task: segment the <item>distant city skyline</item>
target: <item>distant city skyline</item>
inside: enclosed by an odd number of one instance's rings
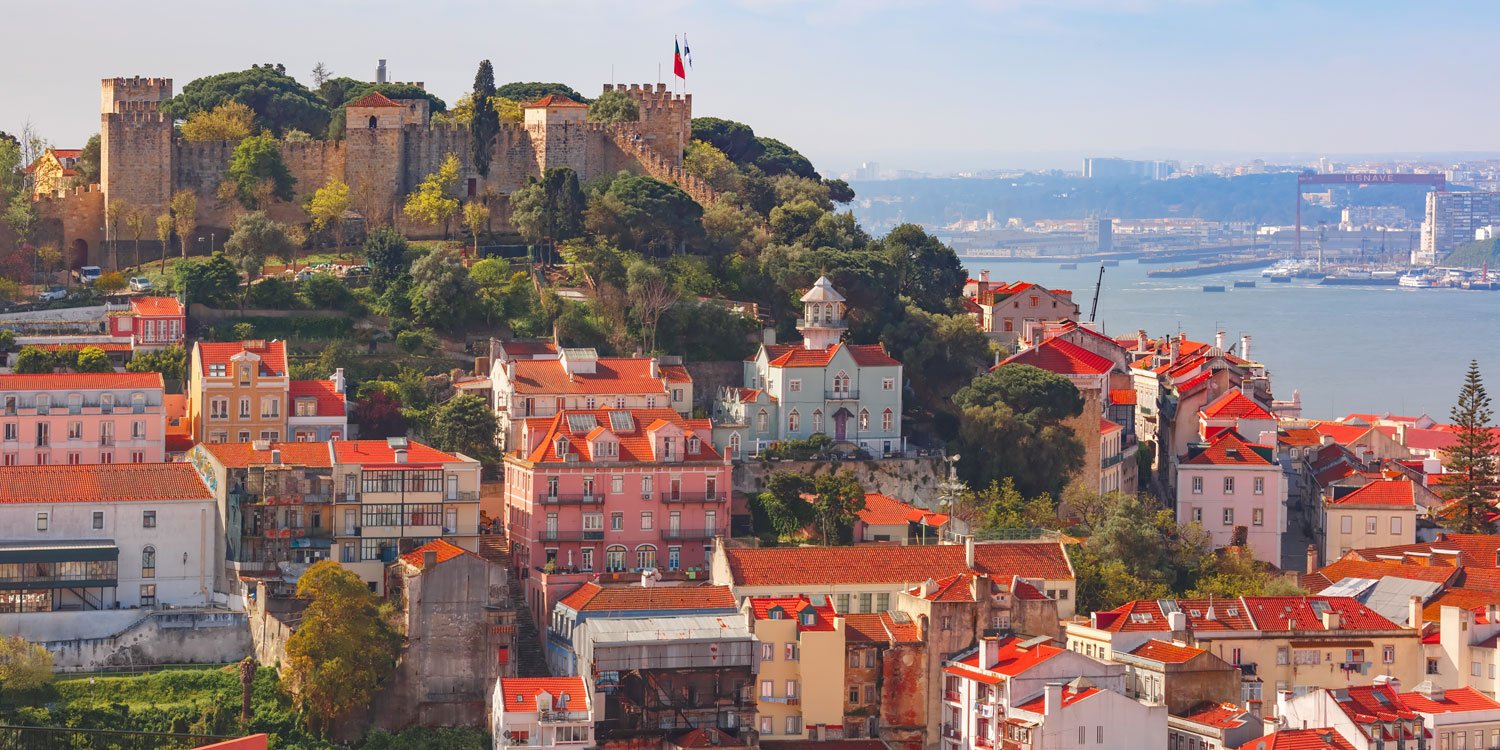
[[[1196,162],[1398,156],[1493,155],[1500,102],[1486,96],[1492,67],[1487,46],[1472,42],[1473,32],[1500,22],[1500,5],[1476,2],[1419,4],[1336,1],[1317,4],[1248,0],[993,0],[949,4],[911,0],[744,0],[732,3],[665,2],[640,5],[564,2],[514,7],[453,0],[422,3],[273,0],[212,9],[184,0],[164,0],[138,12],[76,0],[7,8],[13,28],[54,30],[14,36],[0,52],[0,130],[16,133],[28,122],[58,147],[78,147],[98,127],[98,78],[135,75],[172,77],[178,89],[196,77],[265,62],[282,63],[305,84],[318,61],[337,74],[371,80],[378,58],[388,58],[393,80],[424,80],[428,89],[451,103],[469,88],[479,59],[493,59],[498,80],[559,80],[593,96],[604,82],[651,82],[671,79],[672,37],[687,33],[695,60],[688,81],[697,114],[740,120],[803,151],[825,174],[843,173],[875,160],[885,168],[944,173],[1005,168],[1077,170],[1085,155]]]

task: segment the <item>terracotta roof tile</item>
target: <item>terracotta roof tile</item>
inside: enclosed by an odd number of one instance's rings
[[[340,464],[364,465],[369,464],[395,464],[395,452],[385,440],[340,440],[333,441],[335,461]],[[412,464],[435,463],[449,463],[461,461],[458,456],[415,441],[409,441],[407,452],[407,462]]]
[[[768,620],[775,619],[775,613],[780,612],[780,618],[797,620],[798,632],[819,631],[831,631],[835,629],[835,612],[831,604],[814,605],[808,596],[802,595],[794,597],[752,597],[748,599],[750,606],[749,612],[753,620]],[[803,614],[809,610],[815,615],[812,624],[803,622]]]
[[[906,613],[883,613],[855,614],[843,614],[846,625],[846,637],[851,641],[902,643],[916,643],[922,641],[919,627]]]
[[[539,427],[546,430],[541,439],[524,459],[533,463],[557,463],[567,460],[559,452],[559,439],[566,440],[566,453],[577,453],[579,461],[590,462],[602,457],[594,457],[590,439],[611,438],[616,445],[616,454],[607,458],[624,462],[657,462],[652,443],[652,431],[671,426],[681,431],[685,439],[698,436],[698,451],[690,452],[682,445],[684,461],[718,461],[722,459],[712,442],[712,427],[708,420],[684,419],[672,409],[652,409],[564,410],[553,417],[528,420],[527,430]],[[616,423],[611,414],[630,414],[628,425]]]
[[[525,677],[501,678],[499,687],[505,712],[537,713],[536,697],[545,691],[554,699],[551,711],[560,708],[560,697],[568,695],[568,710],[573,711],[583,711],[589,702],[587,686],[580,676],[566,677]]]
[[[795,346],[786,346],[766,347],[768,358],[775,354],[768,364],[774,367],[826,367],[840,350],[846,350],[858,366],[865,367],[888,366],[899,366],[900,362],[890,357],[881,344],[861,345],[839,343],[825,349],[816,350]]]
[[[1238,750],[1357,750],[1334,729],[1298,729],[1274,732],[1239,746]]]
[[[580,612],[615,612],[661,610],[736,609],[736,602],[728,587],[707,585],[687,586],[659,585],[647,588],[638,585],[605,587],[592,582],[586,582],[559,602],[563,605]]]
[[[1278,443],[1290,446],[1300,447],[1321,445],[1321,434],[1315,428],[1284,428],[1278,431]]]
[[[1193,465],[1238,466],[1271,466],[1276,464],[1264,454],[1274,455],[1274,449],[1266,446],[1250,443],[1231,430],[1219,434],[1206,449],[1181,463]]]
[[[600,358],[595,361],[595,372],[569,375],[561,359],[517,360],[512,381],[516,393],[527,395],[626,395],[630,394],[663,395],[667,393],[663,377],[651,375],[651,360],[647,358]]]
[[[1472,611],[1492,605],[1500,605],[1500,592],[1471,589],[1459,587],[1450,587],[1440,593],[1426,604],[1422,613],[1423,620],[1427,622],[1440,622],[1441,608],[1445,606],[1458,607]]]
[[[1202,409],[1202,414],[1210,419],[1221,418],[1271,420],[1276,419],[1269,411],[1238,390],[1233,390],[1226,393]]]
[[[1460,563],[1466,568],[1492,569],[1500,566],[1500,535],[1446,533],[1438,540],[1405,545],[1358,550],[1358,555],[1365,559],[1373,559],[1381,555],[1400,555],[1414,552],[1439,554],[1445,551],[1458,552]],[[1472,574],[1480,571],[1465,571]],[[1476,588],[1466,583],[1469,588]]]
[[[858,513],[859,519],[867,525],[899,525],[909,523],[921,523],[931,526],[941,526],[950,519],[947,515],[917,508],[903,501],[879,493],[865,493],[865,508]]]
[[[1328,501],[1329,505],[1352,506],[1384,506],[1416,509],[1417,505],[1414,483],[1408,479],[1403,478],[1392,480],[1376,481],[1365,485],[1336,499]]]
[[[180,301],[173,297],[157,296],[132,297],[130,302],[131,308],[136,315],[149,316],[185,316],[185,310]]]
[[[549,94],[526,105],[525,108],[587,108],[588,105],[580,103],[564,95],[558,94]]]
[[[1378,579],[1389,577],[1448,584],[1458,579],[1459,569],[1447,564],[1423,565],[1384,560],[1364,560],[1346,557],[1329,564],[1319,571],[1332,584],[1348,578]]]
[[[1070,688],[1064,688],[1062,698],[1062,707],[1066,708],[1100,693],[1100,689],[1095,687],[1089,687],[1082,690],[1075,691]],[[1037,714],[1044,714],[1045,704],[1045,692],[1013,706],[1014,709]]]
[[[1209,703],[1191,708],[1186,714],[1180,715],[1183,719],[1204,725],[1222,729],[1233,729],[1243,726],[1252,719],[1247,716],[1247,712],[1243,707],[1230,703],[1219,704]]]
[[[253,340],[242,342],[199,342],[197,345],[204,375],[209,374],[209,365],[222,364],[228,368],[233,357],[243,352],[250,352],[260,357],[260,375],[283,376],[287,374],[287,362],[284,342],[277,340]],[[227,372],[231,377],[233,372]]]
[[[1357,441],[1366,435],[1372,429],[1367,426],[1345,425],[1333,422],[1320,422],[1314,427],[1320,434],[1331,438],[1335,443],[1347,446]]]
[[[1238,630],[1325,630],[1319,611],[1325,608],[1340,614],[1340,630],[1395,630],[1398,626],[1350,597],[1294,596],[1266,596],[1229,599],[1178,599],[1174,603],[1187,617],[1188,630],[1200,632]],[[1170,632],[1170,626],[1157,600],[1136,600],[1110,611],[1095,614],[1098,628],[1113,632]]]
[[[272,450],[280,451],[281,463],[294,466],[317,467],[330,467],[332,463],[329,444],[322,442],[278,442],[270,444],[268,450],[256,450],[253,443],[203,443],[203,449],[212,454],[225,468],[246,468],[252,465],[270,464],[272,460]]]
[[[345,416],[346,412],[345,396],[337,391],[332,380],[294,380],[289,382],[289,398],[294,405],[297,398],[310,397],[315,398],[316,410],[315,416],[324,417],[336,417]],[[297,414],[293,408],[291,415]]]
[[[373,91],[352,102],[346,104],[345,108],[398,107],[402,106],[378,91]]]
[[[1012,356],[1001,362],[999,366],[1014,364],[1030,365],[1059,374],[1070,375],[1095,375],[1109,373],[1115,366],[1115,362],[1064,339],[1054,337]]]
[[[1138,394],[1132,389],[1112,389],[1110,392],[1110,400],[1112,404],[1119,405],[1136,405],[1138,401]]]
[[[213,495],[205,485],[194,468],[187,463],[161,463],[131,464],[112,464],[23,466],[0,467],[0,503],[60,503],[85,502],[159,501],[212,499]]]
[[[1184,663],[1198,656],[1207,652],[1202,649],[1171,642],[1155,639],[1147,641],[1129,653],[1142,658],[1165,663]]]
[[[1435,714],[1474,711],[1488,711],[1500,709],[1500,703],[1471,687],[1445,688],[1442,700],[1435,700],[1416,692],[1401,693],[1399,697],[1411,710],[1424,714]]]
[[[0,374],[0,392],[40,390],[130,389],[164,389],[163,380],[160,373],[104,372],[96,373],[4,374]]]
[[[425,553],[429,551],[436,553],[436,565],[466,554],[482,559],[476,553],[466,550],[443,539],[437,539],[418,547],[406,554],[402,555],[402,561],[421,571],[425,566]]]
[[[857,545],[849,547],[732,548],[726,551],[732,579],[740,586],[787,586],[862,583],[902,583],[913,585],[927,579],[944,577],[965,571],[964,545],[907,546]],[[994,578],[1009,578],[1014,575],[1051,580],[1070,580],[1074,577],[1062,544],[1055,542],[996,542],[975,544],[975,569]]]

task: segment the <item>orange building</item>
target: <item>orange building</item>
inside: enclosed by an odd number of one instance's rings
[[[194,345],[189,369],[188,418],[192,434],[197,441],[215,443],[259,440],[280,441],[287,437],[287,425],[289,382],[285,343],[278,340],[247,340],[240,342],[199,342]]]

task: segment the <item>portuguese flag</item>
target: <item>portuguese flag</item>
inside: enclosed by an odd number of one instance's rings
[[[685,80],[685,72],[680,46],[676,38],[674,38],[674,75]]]

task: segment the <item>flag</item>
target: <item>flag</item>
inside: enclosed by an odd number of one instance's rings
[[[683,36],[683,56],[690,70],[693,66],[693,65],[690,47],[686,33]]]
[[[685,80],[685,70],[680,46],[674,37],[674,75]]]

